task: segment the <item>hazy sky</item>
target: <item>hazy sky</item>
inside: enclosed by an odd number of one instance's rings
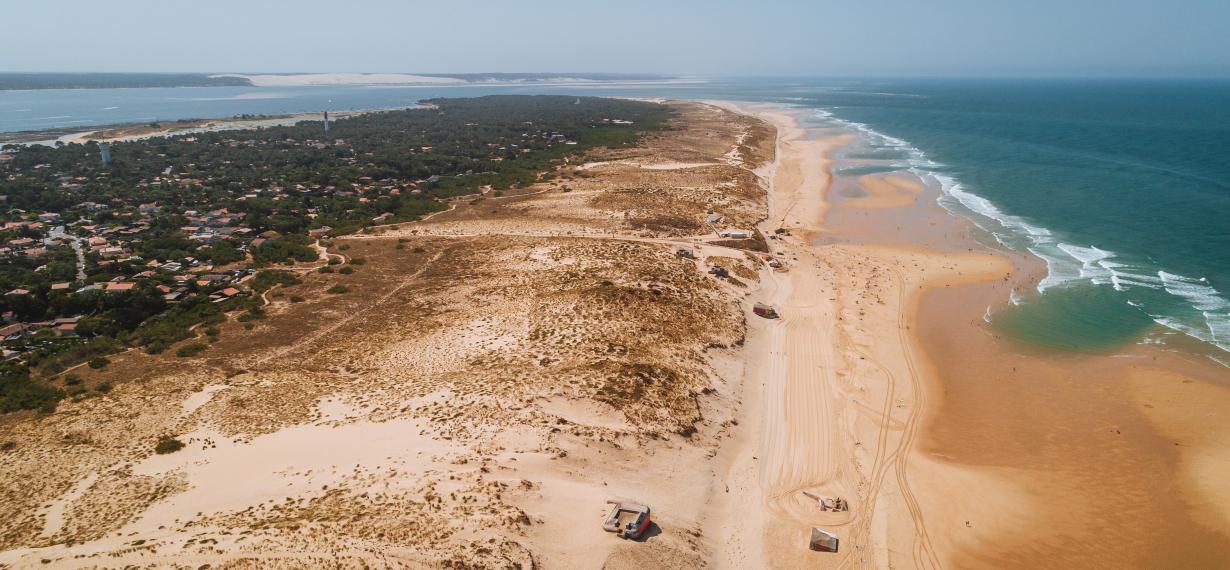
[[[1230,75],[1230,0],[817,0],[813,1],[527,0],[338,1],[214,0],[27,0],[4,3],[0,11],[0,71],[161,71],[558,72],[571,71],[733,75]]]

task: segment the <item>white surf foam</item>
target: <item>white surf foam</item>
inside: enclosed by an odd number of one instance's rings
[[[1148,270],[1137,266],[1108,259],[1104,259],[1097,263],[1110,272],[1112,285],[1116,291],[1124,292],[1134,287],[1140,288],[1159,289],[1162,285],[1161,279],[1154,275],[1144,272]]]
[[[1208,330],[1193,326],[1178,319],[1164,316],[1156,316],[1152,319],[1157,323],[1169,328],[1180,332],[1197,339],[1206,342],[1211,342],[1214,340]]]
[[[1218,291],[1207,284],[1207,280],[1203,278],[1195,279],[1158,270],[1158,276],[1167,292],[1186,299],[1197,309],[1203,311],[1230,311],[1230,302],[1220,297]]]
[[[1061,243],[1057,243],[1058,248],[1080,263],[1079,274],[1080,278],[1088,280],[1095,284],[1111,284],[1112,270],[1099,263],[1113,257],[1114,253],[1100,249],[1094,246],[1084,247]]]
[[[1230,303],[1216,289],[1209,285],[1206,278],[1193,278],[1158,270],[1158,276],[1167,292],[1186,301],[1202,314],[1207,331],[1201,331],[1202,335],[1207,335],[1206,339],[1224,350],[1230,351]]]

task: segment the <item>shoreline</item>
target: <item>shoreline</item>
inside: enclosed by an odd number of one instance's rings
[[[910,154],[906,162],[890,161],[875,168],[882,174],[894,171],[917,176],[938,190],[934,197],[941,209],[965,222],[970,234],[959,240],[1022,260],[1020,266],[1037,266],[1041,268],[1039,279],[1024,284],[1011,297],[1012,304],[1026,306],[1018,314],[1038,311],[1032,304],[1048,306],[1062,301],[1051,299],[1041,301],[1047,291],[1082,294],[1101,294],[1100,288],[1113,284],[1117,293],[1143,286],[1141,282],[1156,281],[1157,286],[1147,286],[1152,290],[1163,289],[1187,308],[1205,312],[1202,318],[1185,313],[1183,305],[1177,314],[1147,298],[1116,298],[1148,315],[1150,323],[1131,331],[1119,331],[1109,338],[1050,337],[1035,330],[1036,343],[1077,353],[1116,350],[1129,343],[1169,345],[1172,349],[1198,355],[1230,370],[1229,348],[1218,340],[1222,310],[1200,304],[1219,302],[1219,293],[1197,274],[1193,277],[1176,269],[1153,262],[1142,266],[1140,256],[1117,252],[1118,247],[1089,243],[1004,211],[982,196],[968,190],[963,182],[909,142],[885,134],[866,124],[840,118],[822,109],[806,115],[819,118],[831,128],[856,131],[873,148],[885,146]],[[1011,333],[1024,338],[1032,333],[1027,329],[1051,326],[1053,319],[1025,316],[1023,321],[1005,313],[999,316],[1006,327],[1009,320],[1018,321]],[[1212,295],[1213,300],[1192,298],[1197,294],[1184,290],[1188,285],[1204,287],[1198,295]],[[847,161],[854,167],[875,162],[860,158]],[[1091,268],[1083,252],[1099,257]],[[861,189],[860,195],[876,192],[871,189]],[[871,201],[886,199],[882,196]]]
[[[1030,350],[983,323],[984,311],[1009,304],[1008,289],[1039,282],[1047,271],[1043,261],[1024,253],[994,250],[973,239],[973,222],[936,205],[934,189],[916,192],[898,181],[887,181],[861,196],[832,196],[839,178],[826,172],[809,180],[783,179],[780,166],[795,153],[817,150],[791,141],[805,132],[787,109],[744,103],[725,104],[779,126],[779,150],[770,201],[770,220],[793,221],[804,230],[787,242],[786,251],[837,275],[833,297],[811,295],[808,305],[790,306],[799,291],[822,283],[799,275],[797,260],[787,275],[784,296],[780,279],[766,280],[756,299],[778,301],[784,322],[749,321],[749,342],[748,387],[763,384],[762,404],[752,397],[749,424],[759,425],[760,437],[747,457],[759,457],[754,484],[748,484],[749,458],[729,468],[741,486],[760,490],[762,540],[741,551],[759,555],[721,558],[724,568],[760,562],[771,566],[872,564],[940,567],[971,560],[995,566],[1036,566],[1043,555],[1055,566],[1175,562],[1200,565],[1226,553],[1230,498],[1209,479],[1216,467],[1230,467],[1230,437],[1209,403],[1203,418],[1159,410],[1158,401],[1230,402],[1230,392],[1216,382],[1220,372],[1194,355],[1177,355],[1152,346],[1129,345],[1109,355],[1079,355]],[[867,265],[895,274],[899,302],[888,309],[862,306],[856,316],[845,303],[867,301],[867,291],[892,292],[893,285],[841,287],[841,274],[864,277]],[[789,341],[778,337],[799,335],[799,316],[810,321],[803,328],[822,329],[826,317],[833,332],[812,339],[821,361],[792,376]],[[808,525],[838,532],[843,552],[821,558],[805,550]],[[810,497],[853,492],[850,513],[819,513]],[[1052,421],[1043,424],[1022,413],[1021,396],[1032,392]],[[1125,532],[1151,532],[1150,547],[1111,548]],[[780,199],[789,186],[821,189],[796,211],[798,196]],[[1135,461],[1104,453],[1106,433],[1120,440],[1120,451],[1137,454]],[[1001,393],[998,387],[1022,366],[1038,372]],[[1144,493],[1153,488],[1175,497],[1167,507],[1154,509]],[[1002,276],[979,266],[988,256],[1009,265]],[[1065,537],[1057,527],[1089,544],[1053,550]],[[1071,479],[1037,471],[1036,463],[1052,463]],[[820,454],[800,452],[792,438],[828,451]],[[1126,523],[1108,524],[1116,512],[1140,515]],[[812,159],[807,167],[828,169],[833,161]],[[1040,444],[1065,438],[1061,453]],[[1103,476],[1074,485],[1091,468]],[[1083,490],[1092,485],[1102,489],[1092,501]],[[894,464],[895,480],[886,477],[885,459]],[[1084,426],[1085,432],[1062,432],[1062,425]],[[1180,435],[1194,443],[1159,441]],[[1005,459],[996,450],[1008,448],[1018,453]],[[842,144],[831,139],[826,153]],[[1098,420],[1109,425],[1090,430]],[[1074,517],[1072,505],[1084,506]]]
[[[57,129],[46,131],[25,131],[10,133],[0,133],[0,145],[26,145],[83,144],[87,142],[128,142],[157,137],[170,137],[209,132],[254,129],[278,126],[286,126],[305,121],[323,121],[323,114],[318,112],[245,118],[233,117],[228,118],[179,120],[162,123],[157,128],[139,123],[124,123],[97,126],[86,129],[73,128]],[[331,121],[360,116],[367,114],[427,107],[423,105],[332,112]],[[31,136],[23,138],[19,136],[27,133]],[[2,140],[9,136],[16,137],[10,140]],[[49,139],[46,135],[55,135]]]
[[[738,105],[734,108],[777,125],[780,150],[772,179],[769,222],[761,225],[762,232],[771,233],[779,223],[793,234],[779,241],[790,271],[768,274],[754,299],[775,304],[783,318],[775,321],[750,320],[748,347],[760,347],[749,354],[747,386],[763,386],[762,407],[748,411],[747,423],[759,431],[753,453],[744,452],[729,470],[733,474],[755,473],[753,489],[760,490],[759,543],[745,551],[766,553],[760,560],[726,554],[721,567],[868,564],[883,566],[904,563],[900,553],[911,552],[910,565],[939,566],[941,560],[908,474],[927,399],[907,318],[919,290],[1005,276],[1010,268],[1004,260],[980,253],[937,253],[914,248],[825,243],[837,230],[821,218],[835,206],[825,193],[831,181],[826,154],[851,140],[847,137],[810,138],[788,113],[774,107]],[[843,544],[837,555],[820,555],[807,551],[807,538],[812,526],[836,532]],[[821,510],[820,500],[831,504],[838,498],[850,505],[848,511]]]
[[[252,85],[121,87],[83,87],[44,89],[0,89],[0,95],[7,93],[28,94],[32,95],[52,91],[143,91],[159,89],[203,89],[230,88],[247,89],[253,92],[321,88],[356,88],[390,90],[405,90],[467,88],[481,89],[485,93],[492,89],[541,88],[541,94],[551,94],[558,88],[611,89],[645,87],[703,85],[711,80],[694,78],[650,79],[634,79],[620,80],[572,78],[567,80],[546,79],[540,80],[467,81],[442,83],[363,83],[310,83],[287,85]],[[77,126],[47,126],[43,128],[23,128],[19,130],[0,130],[0,146],[7,144],[53,144],[63,136],[144,125],[151,121],[171,124],[184,121],[209,122],[237,121],[237,113],[211,116],[205,113],[182,116],[175,114],[158,120],[156,116],[119,122],[93,122],[89,118]],[[403,105],[398,103],[373,106],[359,105],[340,108],[329,112],[339,116],[413,108],[417,105]],[[319,111],[307,110],[292,112],[278,110],[256,113],[265,118],[310,117],[319,115]],[[61,114],[51,109],[50,113]]]
[[[987,283],[924,293],[917,321],[921,345],[936,368],[935,389],[944,395],[933,404],[923,453],[953,464],[995,474],[993,480],[1016,489],[1031,508],[1019,514],[1021,528],[966,544],[958,552],[997,567],[1033,567],[1021,562],[1042,555],[1037,545],[1065,541],[1081,546],[1046,551],[1045,555],[1056,568],[1097,565],[1202,567],[1230,555],[1230,498],[1216,487],[1209,467],[1230,468],[1230,435],[1224,427],[1230,396],[1221,367],[1198,354],[1168,351],[1156,346],[1132,344],[1107,354],[1081,354],[1035,346],[987,327],[979,307],[1008,293],[1003,283]],[[1114,537],[1129,534],[1148,537],[1133,545],[1119,544]]]

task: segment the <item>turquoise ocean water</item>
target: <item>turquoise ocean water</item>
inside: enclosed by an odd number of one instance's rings
[[[510,93],[535,93],[728,99],[776,102],[802,108],[817,122],[857,132],[864,140],[860,156],[871,162],[855,167],[868,171],[911,170],[943,189],[941,205],[976,222],[986,238],[1013,249],[1030,251],[1047,262],[1048,273],[1034,291],[1016,291],[1011,307],[991,317],[994,324],[1040,345],[1072,350],[1102,351],[1135,342],[1167,343],[1179,338],[1199,340],[1222,363],[1230,362],[1230,81],[864,80],[758,79],[679,84],[578,86],[510,85],[415,87],[188,88],[0,92],[0,132],[130,122],[408,106],[422,98]]]
[[[1230,362],[1230,181],[1230,83],[1203,81],[912,81],[853,86],[807,98],[806,103],[866,134],[878,151],[943,186],[942,206],[971,218],[992,239],[1012,249],[1027,250],[1046,261],[1049,272],[1034,291],[1015,292],[1012,307],[992,317],[996,325],[1040,344],[1056,348],[1101,351],[1130,342],[1166,343],[1180,336],[1203,341],[1220,362]]]

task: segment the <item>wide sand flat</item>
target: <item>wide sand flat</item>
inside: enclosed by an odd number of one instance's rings
[[[759,409],[747,412],[759,435],[746,443],[751,450],[731,467],[730,478],[759,496],[761,514],[749,517],[756,527],[729,525],[727,539],[743,544],[718,560],[726,567],[833,567],[852,565],[883,567],[937,567],[945,563],[927,518],[944,516],[925,508],[946,502],[920,498],[915,480],[931,476],[931,471],[913,473],[922,414],[928,397],[927,371],[910,332],[917,295],[928,288],[1003,278],[1012,270],[1007,259],[980,253],[947,254],[913,248],[843,244],[815,245],[817,238],[835,231],[826,225],[829,151],[850,140],[844,137],[808,138],[787,114],[771,111],[757,114],[779,126],[779,157],[772,175],[770,219],[761,230],[790,229],[790,235],[771,243],[790,270],[768,273],[756,298],[775,305],[783,317],[777,321],[753,320],[749,336],[748,386],[761,387]],[[913,201],[918,189],[908,180],[876,178],[859,207],[889,207]],[[838,533],[842,547],[838,554],[819,554],[805,549],[812,526]],[[847,500],[848,512],[822,511],[820,500]],[[953,494],[956,489],[927,487],[929,493]]]

